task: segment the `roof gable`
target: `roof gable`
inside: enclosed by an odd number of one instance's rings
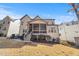
[[[12,19],[8,16],[7,16],[3,19]]]
[[[39,20],[35,20],[28,22],[34,24],[40,24],[38,23],[44,24],[48,23],[47,22],[43,20],[37,19]]]
[[[8,21],[6,20],[12,21],[12,19],[8,16],[7,16],[4,18],[2,19],[4,20]]]
[[[28,15],[24,15],[20,20],[27,19],[31,19]]]
[[[37,16],[33,19],[42,19],[38,16]]]

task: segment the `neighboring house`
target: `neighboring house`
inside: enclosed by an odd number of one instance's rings
[[[10,25],[8,30],[7,37],[11,37],[13,33],[14,35],[15,33],[15,36],[19,35],[19,30],[20,26],[19,28],[20,24],[20,20],[14,20],[10,22]]]
[[[55,20],[53,19],[43,19],[38,16],[36,16],[36,17],[32,19],[27,15],[26,15],[20,19],[21,23],[20,21],[20,28],[19,33],[21,37],[23,35],[24,36],[24,40],[27,41],[42,41],[40,42],[47,41],[55,41],[53,42],[59,41],[59,34],[58,29],[58,25],[55,24]]]
[[[0,20],[0,36],[3,36],[2,29],[3,22],[4,21]]]
[[[4,17],[6,18],[2,18],[4,19],[0,21],[0,33],[4,34],[3,35],[3,36],[7,36],[8,31],[10,23],[11,20],[12,22],[12,19],[8,16]]]
[[[73,22],[64,23],[59,25],[59,29],[60,37],[61,40],[65,40],[70,42],[77,43],[75,44],[79,46],[79,21],[71,21]]]

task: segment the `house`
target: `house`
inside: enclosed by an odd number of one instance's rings
[[[0,36],[5,36],[6,38],[10,24],[10,20],[11,22],[12,20],[9,16],[5,16],[7,17],[3,18],[3,20],[0,20]]]
[[[22,39],[25,41],[38,41],[42,42],[51,41],[55,42],[59,41],[59,35],[58,26],[59,25],[55,24],[55,20],[53,19],[42,19],[41,17],[37,16],[34,18],[33,19],[31,18],[27,15],[23,16],[20,20],[20,27],[19,32],[20,36],[21,36],[25,37]]]
[[[79,21],[73,21],[65,23],[59,25],[59,29],[60,39],[63,40],[75,43],[78,47],[79,45]]]
[[[13,19],[15,20],[10,21],[10,25],[8,30],[7,37],[10,37],[14,34],[16,36],[20,35],[19,34],[20,22],[21,21],[17,19]]]

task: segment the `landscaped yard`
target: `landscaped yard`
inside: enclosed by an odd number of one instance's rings
[[[20,42],[13,40],[0,40],[0,55],[14,55],[23,56],[21,55],[25,56],[29,55],[30,56],[44,56],[42,55],[47,56],[65,56],[63,55],[67,56],[71,55],[69,56],[75,55],[79,55],[79,49],[74,48],[66,46],[59,44],[53,44],[55,45],[48,44],[44,44],[38,43],[31,45],[33,44],[28,44],[21,42]]]

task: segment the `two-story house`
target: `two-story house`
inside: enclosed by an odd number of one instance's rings
[[[5,16],[7,17],[3,18],[3,20],[0,20],[0,32],[1,36],[7,36],[8,30],[10,25],[10,21],[12,21],[12,20],[9,16]]]
[[[38,16],[37,16],[34,18],[33,19],[31,18],[27,15],[26,15],[20,19],[21,23],[20,21],[20,28],[19,33],[21,37],[23,35],[24,36],[24,40],[27,41],[38,41],[42,42],[51,41],[55,41],[53,42],[57,41],[55,42],[59,41],[59,36],[58,25],[55,24],[55,19],[43,19]]]

